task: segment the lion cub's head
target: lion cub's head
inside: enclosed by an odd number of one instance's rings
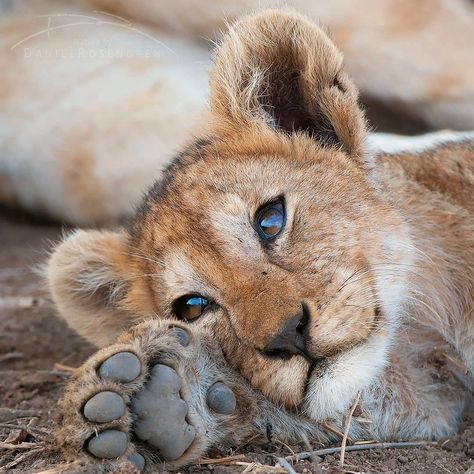
[[[272,399],[287,406],[305,408],[314,419],[325,418],[346,407],[356,391],[369,383],[384,364],[385,353],[404,289],[404,280],[399,264],[407,261],[407,233],[399,218],[374,191],[368,159],[364,151],[365,120],[357,104],[356,90],[342,69],[342,56],[320,28],[295,13],[269,11],[245,18],[231,28],[217,51],[211,81],[209,132],[182,152],[148,193],[130,228],[121,232],[76,232],[57,248],[48,267],[52,291],[60,312],[78,332],[101,345],[112,341],[118,332],[143,318],[153,316],[179,319],[211,328],[229,363]]]

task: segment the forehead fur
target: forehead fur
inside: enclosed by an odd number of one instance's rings
[[[171,216],[180,217],[187,222],[187,227],[195,230],[194,238],[200,232],[207,236],[207,229],[202,227],[203,210],[225,194],[240,193],[249,199],[248,206],[264,204],[267,200],[277,197],[274,190],[277,186],[282,193],[299,188],[309,171],[320,178],[321,184],[326,183],[321,189],[322,193],[327,188],[328,180],[333,180],[330,187],[343,192],[349,180],[353,189],[358,185],[368,191],[367,177],[357,165],[342,151],[319,144],[303,133],[290,136],[259,130],[244,134],[233,140],[229,138],[221,139],[211,136],[197,140],[180,153],[163,172],[162,176],[148,192],[134,219],[132,226],[132,236],[136,236],[154,227],[164,229],[166,218]],[[175,220],[171,233],[177,234],[181,223]],[[259,202],[252,202],[257,193]]]

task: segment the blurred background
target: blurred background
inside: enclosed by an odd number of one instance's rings
[[[281,5],[276,0],[175,0],[171,2],[152,0],[0,0],[0,169],[0,203],[11,208],[23,208],[59,221],[77,225],[94,225],[113,222],[130,214],[143,192],[200,123],[206,107],[208,74],[213,45],[228,22],[256,9]],[[373,130],[412,134],[439,129],[474,130],[474,1],[465,0],[288,0],[285,4],[306,14],[321,25],[344,53],[346,68],[358,86]]]
[[[35,267],[44,260],[47,250],[70,226],[115,226],[128,217],[147,188],[182,145],[198,131],[205,116],[212,48],[228,22],[256,9],[281,5],[278,1],[222,0],[0,0],[0,425],[0,439],[10,445],[24,441],[35,443],[47,435],[62,382],[94,349],[54,317],[54,311]],[[470,0],[288,0],[285,4],[308,15],[326,30],[344,54],[346,68],[358,87],[373,131],[414,134],[441,129],[474,130],[474,2]],[[464,472],[474,454],[474,427],[467,423],[451,444],[415,455],[386,452],[369,454],[363,466],[374,465],[374,472]],[[31,473],[48,467],[50,462],[37,454],[0,448],[0,469]]]

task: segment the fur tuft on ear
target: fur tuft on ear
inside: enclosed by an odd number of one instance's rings
[[[125,233],[98,231],[76,231],[55,248],[46,267],[46,275],[50,291],[59,313],[73,329],[90,341],[99,346],[111,344],[119,334],[144,318],[153,314],[153,301],[146,283],[140,278],[128,251],[127,237]]]
[[[211,76],[211,109],[214,127],[218,133],[226,135],[239,134],[249,128],[265,128],[289,134],[304,132],[325,146],[337,147],[354,156],[362,155],[365,135],[365,123],[364,116],[358,105],[358,93],[352,82],[342,70],[342,55],[322,30],[303,16],[289,10],[267,10],[256,15],[245,17],[230,28],[217,50]]]

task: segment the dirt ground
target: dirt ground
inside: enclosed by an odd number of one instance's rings
[[[94,351],[94,347],[82,340],[54,315],[54,311],[35,268],[42,262],[51,243],[60,237],[62,229],[56,226],[34,221],[27,217],[15,215],[0,210],[0,472],[94,472],[85,465],[77,464],[70,467],[59,466],[53,454],[51,433],[56,403],[69,374],[66,367],[77,367]],[[293,465],[295,472],[352,473],[465,473],[470,467],[474,473],[474,412],[466,417],[458,436],[443,442],[417,448],[401,449],[374,449],[346,453],[344,468],[339,468],[339,454],[322,456],[312,461],[301,461]],[[308,450],[297,446],[286,446],[274,440],[245,446],[232,452],[211,453],[213,459],[234,456],[230,460],[190,467],[186,472],[193,473],[212,472],[217,473],[266,472],[279,473],[292,472],[276,467],[277,458]],[[321,449],[320,445],[314,444],[312,449]]]

